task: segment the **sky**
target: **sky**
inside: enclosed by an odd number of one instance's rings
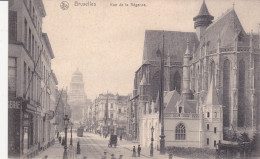
[[[47,33],[54,53],[55,57],[52,61],[52,67],[57,77],[59,83],[58,86],[60,89],[69,85],[73,73],[78,68],[82,72],[85,84],[85,92],[88,98],[93,99],[101,93],[118,93],[121,95],[126,95],[132,92],[133,88],[135,71],[141,66],[144,41],[145,30],[166,30],[175,31],[194,32],[194,26],[193,17],[197,15],[203,0],[163,0],[159,1],[155,0],[67,0],[69,7],[66,11],[60,8],[60,4],[63,0],[43,0],[46,12],[46,16],[43,20],[43,32]],[[232,8],[234,3],[235,10],[246,32],[252,31],[258,34],[260,19],[260,0],[205,0],[210,14],[214,16],[215,20],[228,10]],[[147,7],[119,6],[111,6],[111,3],[116,4],[128,4],[132,3],[145,4]],[[74,6],[75,2],[84,3],[95,3],[97,6]]]

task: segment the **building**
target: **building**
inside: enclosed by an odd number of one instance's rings
[[[99,94],[99,95],[95,100],[96,109],[95,113],[95,117],[96,123],[95,122],[96,130],[104,134],[110,133],[114,133],[120,135],[126,134],[127,119],[126,115],[127,105],[127,96],[121,96],[117,94],[116,95],[109,93],[105,94]]]
[[[252,32],[247,34],[241,24],[234,8],[227,11],[218,19],[213,21],[214,17],[209,12],[204,0],[198,15],[193,18],[194,24],[195,32],[148,30],[145,33],[143,60],[141,67],[135,73],[133,96],[131,100],[131,109],[128,111],[133,112],[132,124],[134,132],[131,134],[146,147],[150,141],[151,133],[144,134],[154,126],[156,136],[160,136],[160,125],[158,112],[159,108],[157,99],[160,86],[160,62],[162,56],[164,61],[164,106],[166,146],[176,145],[178,146],[205,147],[214,148],[216,144],[219,140],[229,140],[228,135],[229,130],[240,133],[246,131],[249,135],[254,133],[259,125],[259,118],[257,115],[259,112],[260,83],[256,81],[260,79],[259,67],[260,59],[260,35]],[[155,140],[158,146],[159,137]]]
[[[86,97],[84,87],[83,76],[81,72],[78,69],[73,73],[72,78],[70,84],[68,95],[68,102],[71,107],[72,111],[72,121],[75,122],[80,123],[78,122],[83,122],[84,118],[84,111],[86,107]]]
[[[31,157],[36,155],[40,151],[48,147],[52,141],[51,131],[51,121],[53,117],[53,111],[50,102],[54,100],[53,96],[55,96],[53,90],[57,81],[51,84],[50,85],[51,65],[51,61],[54,57],[50,42],[46,33],[42,33],[42,19],[46,15],[42,0],[11,0],[9,3],[9,31],[8,76],[8,102],[8,153],[9,157]]]

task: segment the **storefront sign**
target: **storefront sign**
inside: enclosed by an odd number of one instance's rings
[[[11,109],[20,109],[21,105],[21,102],[19,101],[8,101],[8,108]]]

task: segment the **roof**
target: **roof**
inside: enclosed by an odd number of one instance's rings
[[[158,49],[162,52],[164,49],[164,57],[166,61],[167,57],[168,53],[169,53],[171,62],[182,62],[183,60],[183,55],[184,55],[187,48],[187,39],[189,42],[189,50],[193,50],[194,43],[197,47],[199,43],[195,32],[184,32],[172,31],[152,30],[146,30],[145,35],[144,47],[143,54],[143,63],[147,63],[147,61],[151,62],[152,61],[159,61],[159,57],[155,54],[158,50]]]
[[[35,1],[38,5],[38,9],[40,10],[42,18],[43,17],[47,16],[46,15],[45,7],[44,6],[42,0],[35,0]]]
[[[51,57],[52,60],[55,56],[54,56],[52,48],[48,37],[47,33],[42,33],[43,38],[47,47],[49,53]]]
[[[208,91],[207,96],[206,96],[204,104],[207,105],[220,105],[219,102],[218,93],[217,95],[216,89],[212,81],[211,82],[210,87]]]
[[[205,0],[203,0],[203,2],[199,12],[198,16],[206,15],[210,15],[210,14],[206,5]]]
[[[174,90],[169,92],[165,95],[164,99],[164,103],[166,103],[166,109],[165,107],[164,112],[170,113],[173,112],[177,112],[176,105],[176,104],[179,100],[181,96],[180,95],[176,90]]]
[[[196,111],[197,101],[195,100],[189,100],[185,99],[183,100],[184,112],[187,113],[196,113]]]

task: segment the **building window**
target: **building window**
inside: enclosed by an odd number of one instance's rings
[[[31,29],[29,27],[29,48],[28,48],[30,55],[31,53]]]
[[[182,107],[179,107],[179,113],[182,113]]]
[[[214,127],[214,133],[216,133],[217,129],[217,127]]]
[[[121,113],[121,109],[119,109],[118,112]]]
[[[9,40],[12,41],[17,41],[17,12],[13,11],[9,11]]]
[[[111,103],[111,109],[113,109],[113,103]]]
[[[31,72],[30,74],[31,71],[29,67],[28,68],[28,73],[27,71],[28,79],[28,87],[26,89],[26,95],[28,91],[28,98],[30,101],[30,94],[31,96],[30,89],[30,78]]]
[[[209,130],[209,124],[207,124],[207,130]]]
[[[26,97],[26,89],[27,77],[26,73],[27,67],[25,61],[24,64],[24,74],[23,78],[24,76],[23,85],[23,95],[25,99]]]
[[[111,119],[113,119],[113,113],[111,113],[110,116]]]
[[[16,97],[16,83],[17,71],[16,66],[17,68],[16,58],[12,57],[9,57],[8,60],[8,95],[11,97]]]
[[[207,116],[209,119],[210,115],[210,112],[207,112]]]
[[[209,138],[207,138],[207,145],[209,145]]]
[[[27,21],[28,20],[24,19],[24,43],[26,50],[27,48]]]
[[[185,140],[186,136],[186,131],[185,126],[181,123],[177,125],[175,131],[175,140]]]
[[[216,147],[216,140],[214,140],[214,147]]]

